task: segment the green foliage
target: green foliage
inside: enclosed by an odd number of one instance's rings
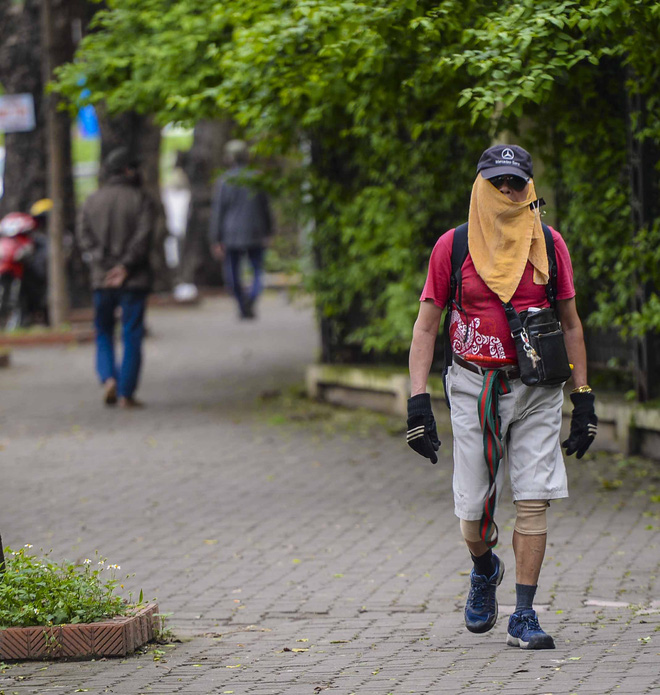
[[[445,97],[465,84],[464,75],[435,73],[433,66],[439,54],[457,49],[463,28],[457,14],[432,43],[425,42],[425,33],[434,30],[424,13],[424,3],[410,2],[367,3],[307,1],[259,15],[253,14],[235,33],[221,63],[224,80],[218,91],[220,106],[230,112],[263,149],[308,145],[310,150],[305,187],[310,193],[308,210],[315,223],[312,237],[317,269],[310,282],[323,315],[333,324],[337,358],[355,355],[352,345],[366,351],[402,352],[407,348],[429,252],[438,235],[465,217],[474,161],[489,139],[484,129],[473,129]]]
[[[39,558],[26,552],[30,545],[15,552],[6,547],[6,570],[0,577],[0,628],[8,627],[47,626],[94,622],[118,615],[125,615],[128,606],[122,598],[113,593],[118,583],[113,575],[118,566],[106,565],[106,559],[97,557],[94,563],[87,559],[81,567],[70,563],[55,564],[44,558]]]
[[[644,231],[632,228],[627,170],[627,97],[641,95],[647,112],[631,114],[637,137],[660,143],[660,7],[655,0],[525,0],[496,3],[479,0],[361,0],[108,0],[73,64],[59,70],[59,88],[76,103],[83,75],[93,102],[104,100],[110,110],[134,109],[155,113],[162,122],[231,117],[264,155],[283,155],[296,164],[274,178],[271,185],[297,201],[308,222],[316,268],[309,279],[321,313],[331,326],[336,359],[348,359],[358,349],[368,353],[403,353],[407,347],[430,250],[439,234],[465,220],[476,160],[495,134],[505,132],[543,158],[547,178],[557,190],[557,219],[572,251],[578,284],[595,325],[617,325],[628,333],[660,328],[659,299],[653,294],[639,313],[627,312],[639,283],[660,286],[656,258],[660,231],[657,222]]]
[[[142,112],[159,114],[163,123],[188,117],[194,121],[201,117],[217,115],[217,108],[211,96],[204,93],[217,83],[218,71],[214,46],[223,44],[230,37],[225,11],[213,0],[198,0],[183,2],[168,0],[110,0],[108,7],[97,12],[76,61],[58,71],[61,89],[75,102],[80,99],[81,79],[93,90],[88,103],[105,102],[111,114],[132,109]],[[181,108],[178,93],[195,94],[189,109]]]
[[[639,312],[631,309],[641,287],[660,287],[660,266],[657,262],[660,237],[660,218],[645,229],[634,229],[631,213],[629,158],[630,119],[637,138],[660,144],[660,102],[656,90],[660,79],[660,7],[656,2],[615,0],[579,2],[533,2],[525,1],[468,31],[472,48],[453,58],[452,65],[465,67],[480,80],[476,90],[464,90],[461,100],[469,105],[473,117],[499,104],[498,127],[516,128],[522,123],[534,124],[521,130],[521,140],[541,154],[549,178],[558,193],[558,215],[573,258],[577,287],[592,326],[619,328],[624,336],[660,330],[657,295],[652,291]],[[645,113],[629,109],[628,99],[641,94],[645,103]]]

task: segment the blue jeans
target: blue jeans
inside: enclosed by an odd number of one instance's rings
[[[262,279],[264,251],[264,247],[253,247],[246,249],[228,249],[226,255],[225,274],[228,287],[234,295],[238,303],[240,312],[244,316],[251,312],[251,307],[254,303],[263,289],[263,283]],[[246,255],[252,267],[253,275],[253,282],[247,296],[242,286],[241,279],[241,272],[242,260]]]
[[[142,343],[144,335],[144,318],[148,291],[138,290],[110,289],[94,290],[95,325],[96,333],[96,368],[101,384],[113,377],[117,380],[117,394],[121,397],[132,397],[137,387],[142,359]],[[123,358],[119,369],[116,364],[114,344],[115,312],[117,307],[121,307],[121,319],[123,350]]]

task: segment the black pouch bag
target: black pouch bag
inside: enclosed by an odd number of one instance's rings
[[[565,346],[563,332],[553,308],[546,308],[534,311],[523,312],[523,319],[509,301],[503,304],[516,349],[522,382],[529,386],[544,386],[549,387],[561,385],[572,375]]]

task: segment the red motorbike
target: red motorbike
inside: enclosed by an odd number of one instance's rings
[[[22,290],[26,263],[34,252],[35,246],[32,235],[38,224],[34,217],[28,214],[15,212],[7,215],[0,220],[0,326],[8,330],[13,330],[21,326],[26,312],[25,299],[25,294]]]

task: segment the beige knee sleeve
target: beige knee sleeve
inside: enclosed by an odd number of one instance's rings
[[[546,511],[548,504],[548,500],[519,500],[515,502],[517,510],[516,520],[514,530],[523,535],[539,535],[547,533],[547,526]]]
[[[462,535],[465,540],[471,542],[477,542],[481,540],[480,529],[481,520],[468,520],[460,519],[460,526]]]

